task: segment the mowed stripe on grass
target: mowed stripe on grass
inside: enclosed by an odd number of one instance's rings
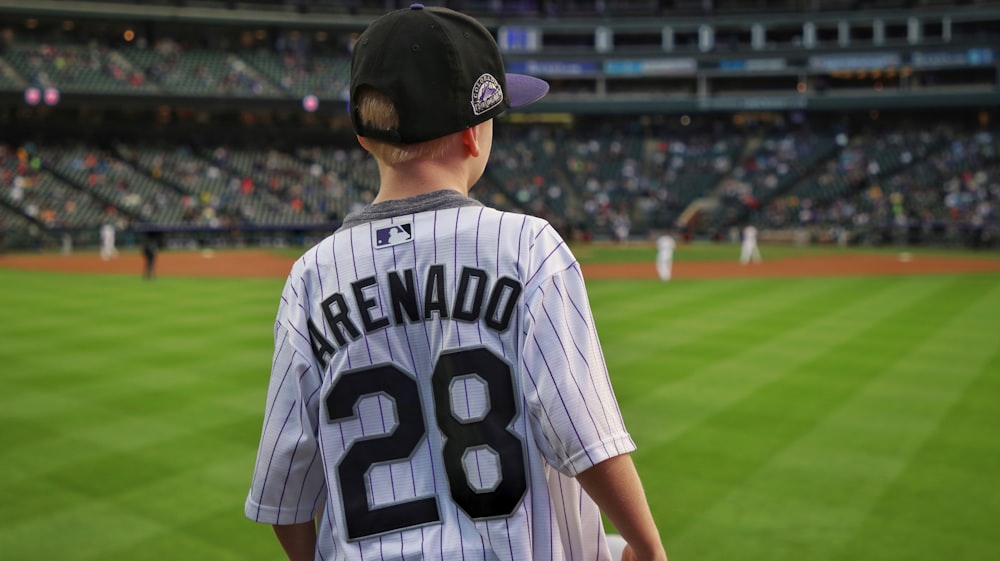
[[[992,358],[998,351],[1000,287],[995,276],[785,280],[764,283],[717,281],[745,289],[740,294],[719,290],[714,298],[695,297],[701,312],[674,315],[664,306],[654,322],[644,315],[641,330],[629,330],[626,309],[649,307],[659,296],[688,306],[686,285],[652,283],[623,292],[614,284],[592,283],[598,326],[616,328],[602,330],[609,362],[626,417],[641,448],[635,458],[645,473],[650,499],[674,553],[683,558],[732,559],[841,559],[848,550],[863,559],[884,534],[872,529],[898,518],[876,516],[882,511],[904,514],[911,520],[934,521],[943,515],[935,510],[913,515],[914,499],[902,500],[899,507],[883,497],[899,475],[919,468],[911,464],[917,451],[949,438],[941,435],[941,419],[961,403],[972,380],[1000,377]],[[967,472],[982,473],[982,466],[965,469],[961,457],[952,453],[953,477],[920,476],[910,492],[969,496]],[[908,555],[880,552],[884,559],[907,559],[922,548],[938,548],[960,536],[923,531],[917,523],[909,527],[909,537],[896,523],[896,540],[910,543]],[[950,525],[967,529],[966,548],[990,538],[982,523]],[[978,439],[977,455],[996,458],[1000,445]],[[970,515],[953,502],[950,519]],[[995,509],[1000,492],[983,490]],[[997,414],[990,413],[979,421],[996,427]]]
[[[279,280],[158,279],[149,283],[133,277],[31,273],[2,271],[0,304],[11,319],[0,330],[0,354],[3,358],[5,392],[0,397],[0,550],[5,558],[24,560],[207,559],[279,559],[281,552],[269,530],[246,521],[241,515],[259,432],[271,350],[271,329],[281,284]]]
[[[595,316],[624,414],[640,447],[635,457],[672,557],[714,559],[911,559],[924,550],[957,559],[993,558],[999,553],[988,522],[1000,515],[1000,492],[992,482],[1000,462],[1000,447],[993,436],[1000,395],[1000,284],[996,275],[939,275],[927,277],[590,282]],[[281,552],[269,529],[245,521],[242,510],[260,426],[280,280],[138,278],[0,271],[0,304],[9,320],[0,327],[0,353],[5,391],[0,397],[0,545],[2,556],[20,560],[281,559]]]

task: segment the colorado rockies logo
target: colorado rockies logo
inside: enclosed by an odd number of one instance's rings
[[[472,89],[472,98],[471,102],[474,114],[480,115],[501,104],[504,98],[503,91],[499,83],[495,77],[488,73],[484,73],[477,80]]]

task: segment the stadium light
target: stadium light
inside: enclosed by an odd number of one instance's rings
[[[24,95],[25,102],[29,105],[36,106],[41,100],[41,92],[39,88],[35,87],[30,87],[25,90]]]
[[[305,96],[302,100],[302,106],[305,111],[310,112],[314,112],[318,109],[319,101],[316,95],[310,94]]]
[[[43,95],[43,100],[46,105],[53,106],[57,105],[59,103],[61,95],[58,89],[54,88],[45,88]]]

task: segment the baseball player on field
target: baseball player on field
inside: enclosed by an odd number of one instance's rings
[[[755,263],[760,263],[762,259],[757,240],[758,234],[756,227],[751,224],[747,224],[743,229],[742,234],[741,251],[739,261],[741,265],[745,265],[751,262]]]
[[[676,242],[672,236],[668,234],[663,234],[657,238],[656,245],[657,250],[656,261],[656,270],[661,281],[669,281],[672,277],[672,267],[674,251],[676,246]]]
[[[623,423],[607,371],[578,262],[552,226],[543,219],[486,208],[467,194],[483,173],[491,151],[494,117],[508,109],[530,103],[544,96],[549,85],[533,77],[506,74],[494,37],[476,21],[455,11],[414,5],[376,19],[358,39],[351,64],[350,115],[359,140],[378,162],[381,188],[372,204],[347,216],[341,228],[305,253],[293,266],[281,296],[274,331],[275,345],[261,440],[245,513],[251,520],[271,524],[289,560],[410,560],[608,561],[611,556],[601,510],[625,540],[621,559],[666,561],[666,555],[629,453],[636,448]]]

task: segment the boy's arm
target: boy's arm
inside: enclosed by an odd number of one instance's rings
[[[624,560],[635,559],[641,561],[666,561],[667,557],[648,505],[639,477],[629,454],[623,454],[604,461],[578,474],[576,478],[587,493],[596,503],[628,544],[623,555]]]
[[[303,523],[284,525],[272,525],[274,531],[289,560],[290,561],[314,561],[316,554],[317,533],[314,520]]]

